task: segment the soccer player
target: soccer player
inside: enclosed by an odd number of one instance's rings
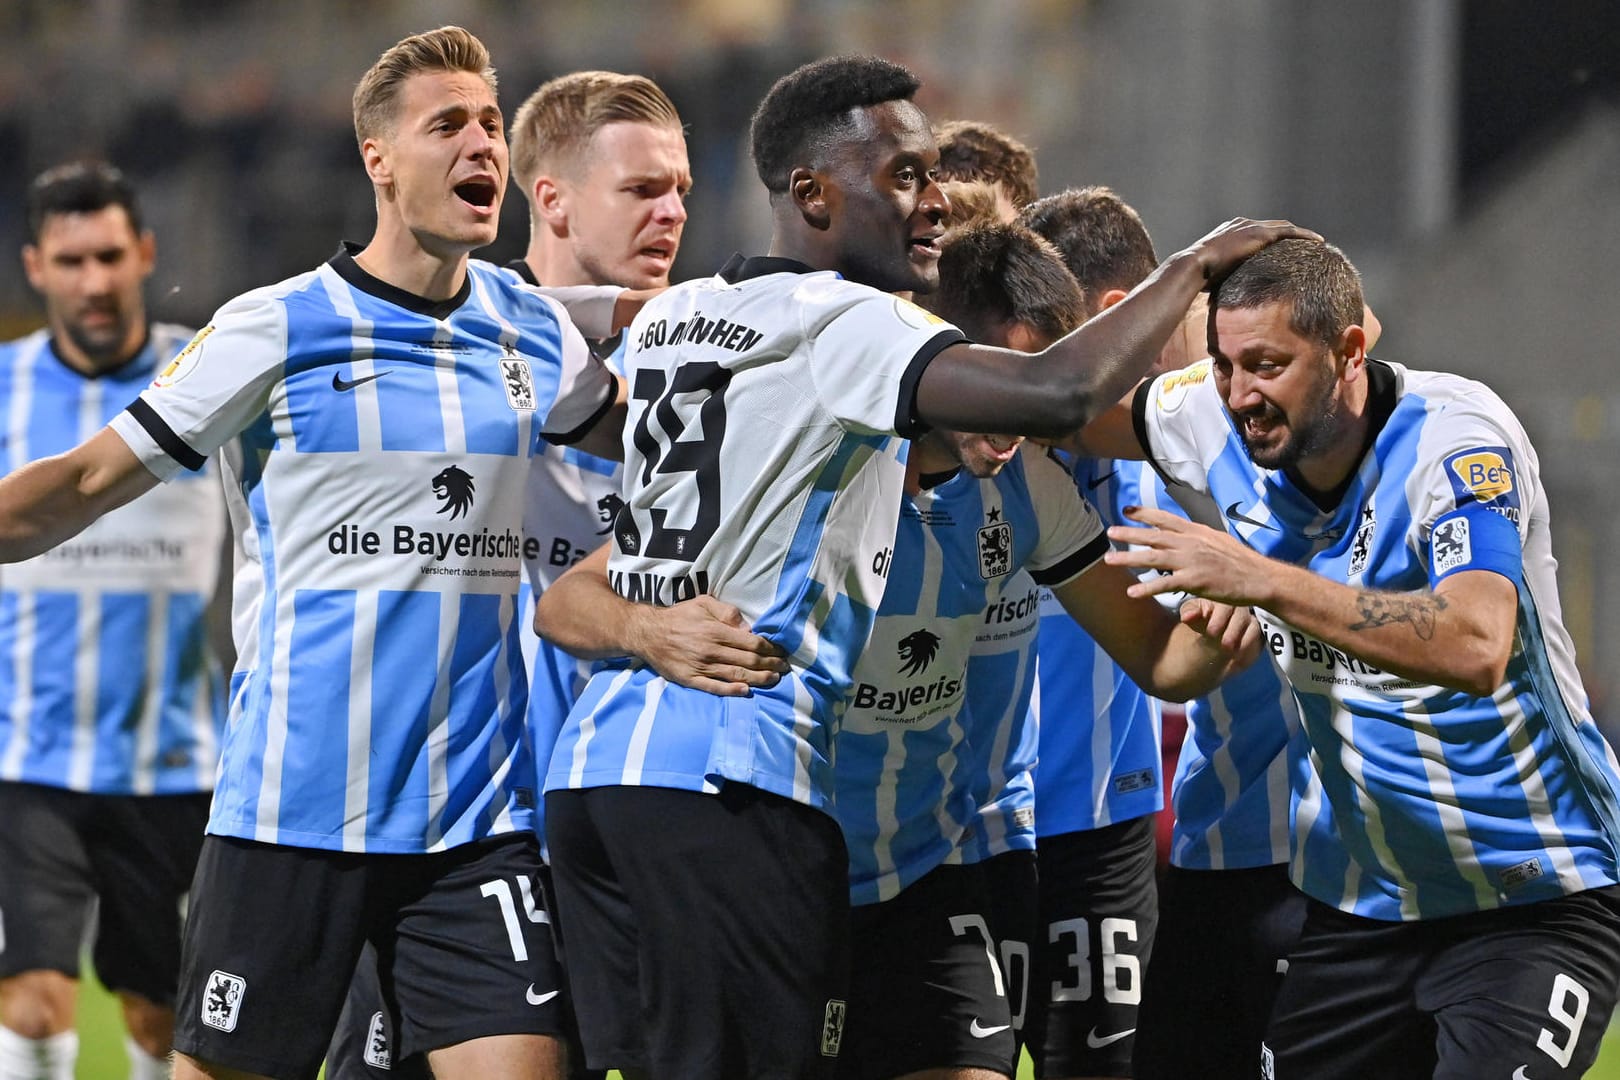
[[[0,584],[0,868],[0,1080],[59,1080],[73,1075],[77,1044],[74,1022],[81,948],[90,914],[98,912],[91,954],[99,978],[121,999],[132,1078],[166,1077],[180,952],[181,912],[202,840],[224,714],[224,672],[209,643],[204,619],[219,578],[226,517],[216,469],[211,463],[183,481],[111,514],[79,537],[7,569]],[[103,162],[62,165],[37,176],[28,191],[24,269],[45,303],[47,327],[0,348],[0,415],[6,417],[1,446],[8,471],[75,446],[130,403],[193,334],[189,329],[149,321],[141,290],[154,265],[155,240],[142,224],[133,188],[120,172]]]
[[[1092,747],[1078,747],[1047,728],[1036,773],[1042,892],[1058,954],[1045,958],[1052,971],[1066,971],[1071,946],[1090,949],[1091,976],[1056,983],[1046,1045],[1037,1057],[1044,1075],[1134,1075],[1141,1078],[1251,1077],[1280,976],[1277,965],[1297,936],[1305,901],[1287,880],[1288,826],[1287,740],[1298,725],[1292,701],[1269,658],[1234,675],[1210,695],[1187,702],[1188,734],[1172,788],[1174,819],[1169,867],[1155,895],[1154,836],[1148,825],[1162,798],[1156,705],[1104,657],[1089,665],[1074,662],[1097,651],[1061,618],[1050,618],[1042,633],[1041,700],[1052,704],[1085,701],[1095,683],[1110,687]],[[1032,228],[1055,243],[1096,304],[1105,309],[1121,299],[1158,264],[1152,241],[1138,214],[1107,187],[1066,190],[1033,203],[1023,215]],[[1075,476],[1111,524],[1122,524],[1125,506],[1149,506],[1180,512],[1158,475],[1142,461],[1079,456]],[[1159,363],[1179,369],[1186,343],[1178,333]],[[1136,1031],[1108,1044],[1108,1032]],[[1068,873],[1059,864],[1080,859]]]
[[[738,609],[750,628],[793,656],[791,677],[746,697],[722,697],[670,684],[645,667],[598,672],[563,727],[548,778],[547,822],[564,950],[596,984],[573,983],[589,1062],[681,1076],[818,1075],[831,1068],[841,1043],[848,922],[847,857],[837,824],[823,811],[832,790],[828,740],[880,597],[904,476],[904,437],[932,426],[987,432],[1068,432],[1124,393],[1150,361],[1207,277],[1280,235],[1301,235],[1286,224],[1233,223],[1171,260],[1115,313],[1031,356],[967,344],[957,330],[888,293],[932,287],[946,204],[932,175],[938,154],[910,72],[874,57],[840,57],[810,64],[780,80],[760,105],[752,127],[755,166],[771,195],[774,225],[769,257],[733,260],[717,277],[677,285],[644,308],[631,330],[626,362],[633,403],[625,434],[627,502],[615,525],[609,575],[621,596],[660,605],[706,593]],[[637,628],[607,614],[570,646],[605,656]]]
[[[406,38],[383,53],[355,89],[356,138],[377,197],[377,230],[364,248],[343,250],[320,268],[230,301],[132,406],[81,446],[25,467],[0,482],[0,555],[13,562],[56,544],[107,511],[221,448],[244,567],[237,573],[238,668],[218,784],[186,924],[176,1039],[176,1076],[309,1076],[318,1065],[363,941],[371,940],[401,1013],[398,1053],[426,1052],[437,1077],[556,1076],[563,1016],[532,904],[539,853],[531,830],[533,758],[523,725],[526,699],[515,614],[522,551],[521,508],[530,460],[540,436],[582,443],[612,409],[617,389],[555,301],[466,256],[493,240],[507,172],[507,146],[486,49],[464,29],[448,27]]]
[[[1223,532],[1144,508],[1110,535],[1139,549],[1109,553],[1109,561],[1162,572],[1131,589],[1143,595],[1175,589],[1260,608],[1271,649],[1298,699],[1309,751],[1296,773],[1293,879],[1312,898],[1265,1039],[1267,1077],[1578,1076],[1592,1063],[1615,1003],[1620,967],[1620,767],[1591,720],[1558,604],[1547,506],[1534,452],[1512,412],[1481,383],[1366,358],[1359,277],[1340,251],[1324,245],[1285,243],[1243,262],[1211,297],[1210,363],[1162,376],[1137,392],[1134,408],[1141,447],[1168,478],[1211,496],[1228,523]]]
[[[644,76],[581,70],[547,81],[515,113],[510,134],[512,176],[530,204],[530,233],[526,255],[507,266],[530,284],[558,287],[609,285],[640,289],[664,289],[686,222],[684,200],[692,182],[680,116],[663,90]],[[532,461],[524,513],[524,583],[520,603],[522,648],[529,679],[528,721],[538,779],[543,778],[558,729],[589,674],[590,668],[532,633],[533,601],[562,571],[603,542],[620,500],[620,462],[547,441]],[[328,1077],[395,1076],[419,1063],[391,1061],[393,1021],[384,1005],[374,969],[363,962],[328,1058]],[[624,340],[619,335],[590,342],[592,352],[617,373]],[[550,873],[543,867],[533,915],[549,919]],[[535,806],[534,826],[545,855],[543,814]],[[683,634],[700,632],[683,623]]]
[[[1008,738],[1003,679],[979,689],[970,656],[984,626],[1007,626],[1008,610],[1035,609],[1026,590],[1009,594],[1020,569],[1051,588],[1067,612],[1084,623],[1147,684],[1178,699],[1209,687],[1233,666],[1219,646],[1223,631],[1233,653],[1252,643],[1252,626],[1222,609],[1209,642],[1156,605],[1127,601],[1128,576],[1096,572],[1104,544],[1099,520],[1077,493],[1065,469],[1037,448],[1020,454],[1020,440],[934,429],[913,440],[887,586],[835,738],[835,810],[850,852],[853,972],[841,1075],[875,1079],[923,1074],[944,1079],[1015,1073],[1023,998],[1003,968],[992,900],[1000,879],[963,848],[996,741]],[[1021,226],[996,224],[952,232],[942,248],[939,289],[926,300],[930,309],[986,344],[1038,350],[1080,323],[1083,309],[1079,290],[1051,247]],[[1213,610],[1187,614],[1201,626]]]
[[[942,179],[985,182],[993,186],[998,198],[998,208],[1002,220],[1013,220],[1027,206],[1038,198],[1039,185],[1037,164],[1032,150],[1022,142],[991,124],[979,121],[953,120],[937,125],[934,132],[940,155],[937,173]]]

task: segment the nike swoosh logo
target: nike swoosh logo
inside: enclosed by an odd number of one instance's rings
[[[1087,1032],[1086,1043],[1089,1048],[1095,1049],[1104,1047],[1121,1040],[1134,1033],[1135,1028],[1128,1029],[1106,1036],[1098,1036],[1094,1027]]]
[[[1527,1065],[1521,1065],[1513,1072],[1511,1080],[1531,1080],[1527,1072]]]
[[[536,994],[534,984],[530,983],[525,993],[526,1000],[530,1005],[539,1006],[556,997],[560,991],[555,989],[543,994]]]
[[[1235,501],[1225,508],[1225,513],[1230,519],[1257,527],[1267,529],[1271,531],[1280,531],[1275,525],[1249,517],[1238,510],[1240,503]]]
[[[1117,469],[1111,471],[1107,474],[1087,482],[1087,487],[1088,491],[1095,491],[1109,480],[1115,477],[1117,473]]]
[[[1009,1029],[1010,1024],[987,1027],[981,1025],[979,1020],[976,1016],[970,1023],[970,1034],[975,1038],[981,1039],[989,1037]]]
[[[335,391],[342,392],[350,391],[363,384],[380,378],[390,372],[384,371],[355,379],[351,381],[343,379],[339,373],[333,373],[332,386]]]

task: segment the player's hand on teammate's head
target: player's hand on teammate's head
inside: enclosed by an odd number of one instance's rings
[[[1197,259],[1206,282],[1217,282],[1245,259],[1272,243],[1286,239],[1301,239],[1323,242],[1319,234],[1281,219],[1257,221],[1245,218],[1234,218],[1224,223],[1198,241],[1186,252]]]
[[[656,611],[653,627],[637,652],[663,678],[680,685],[721,696],[747,696],[753,690],[773,687],[789,669],[784,650],[767,639],[748,630],[738,608],[710,596],[703,595]]]
[[[1200,633],[1213,645],[1217,644],[1236,670],[1248,666],[1258,658],[1261,645],[1261,630],[1257,619],[1248,607],[1240,607],[1202,598],[1194,597],[1181,604],[1180,613],[1181,622]]]

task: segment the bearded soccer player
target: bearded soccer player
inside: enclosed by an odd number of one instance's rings
[[[556,1075],[563,1020],[541,927],[523,914],[540,861],[531,828],[534,794],[516,611],[522,552],[521,505],[538,437],[583,441],[613,407],[617,382],[593,359],[560,305],[496,268],[468,262],[468,252],[493,240],[508,167],[505,135],[486,49],[464,29],[448,27],[404,39],[380,57],[355,90],[356,136],[377,197],[377,231],[363,248],[343,250],[320,268],[230,301],[135,404],[81,446],[26,467],[0,482],[0,540],[8,560],[29,557],[221,448],[244,567],[237,574],[238,669],[223,761],[186,927],[176,1033],[176,1077],[313,1075],[364,941],[371,941],[400,1011],[400,1053],[425,1052],[438,1077]]]
[[[1110,553],[1108,560],[1162,572],[1132,591],[1180,590],[1259,608],[1271,651],[1298,698],[1307,753],[1295,766],[1293,880],[1310,898],[1261,1052],[1267,1076],[1292,1077],[1579,1076],[1592,1064],[1615,1004],[1620,962],[1620,767],[1593,723],[1559,608],[1547,505],[1534,451],[1508,406],[1479,382],[1367,358],[1359,276],[1337,248],[1289,242],[1245,260],[1210,298],[1210,362],[1161,376],[1137,392],[1134,407],[1138,445],[1167,477],[1211,497],[1227,522],[1223,532],[1146,509],[1109,534],[1140,549]]]
[[[56,1080],[73,1075],[77,1041],[73,1021],[86,922],[98,911],[91,949],[97,976],[120,997],[133,1078],[167,1077],[180,949],[181,911],[202,840],[224,715],[224,674],[209,644],[204,619],[218,581],[226,513],[213,463],[184,480],[109,515],[81,536],[6,570],[0,594],[0,802],[0,1036],[0,1080]],[[0,347],[0,412],[7,417],[3,446],[8,471],[69,448],[96,431],[133,400],[194,332],[148,319],[141,291],[154,266],[155,238],[143,228],[133,189],[121,173],[104,163],[54,167],[29,187],[24,269],[46,306],[47,328]]]
[[[991,433],[1068,432],[1119,398],[1151,361],[1209,275],[1280,236],[1303,235],[1284,223],[1232,223],[1172,260],[1117,312],[1031,356],[968,344],[957,330],[888,293],[932,288],[946,203],[932,174],[938,156],[925,114],[910,100],[919,83],[901,67],[872,57],[846,57],[810,64],[777,82],[752,123],[755,165],[772,198],[774,229],[768,257],[734,260],[716,277],[676,286],[648,305],[631,329],[625,365],[634,405],[625,433],[627,506],[615,526],[609,574],[621,596],[660,605],[706,593],[738,609],[750,628],[793,657],[791,677],[747,697],[724,697],[669,684],[647,668],[624,667],[596,674],[563,728],[548,777],[547,823],[564,949],[600,982],[573,986],[590,1063],[682,1076],[817,1075],[833,1068],[842,1036],[847,921],[846,854],[837,823],[824,812],[832,789],[828,739],[879,601],[904,478],[904,440],[931,425]],[[629,628],[607,616],[565,643],[588,654],[613,654]]]

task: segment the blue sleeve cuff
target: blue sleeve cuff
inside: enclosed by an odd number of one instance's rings
[[[1523,582],[1523,552],[1517,526],[1504,515],[1476,502],[1470,502],[1437,520],[1431,531],[1429,545],[1429,578],[1431,587],[1455,573],[1467,570],[1484,570],[1498,573],[1521,586]]]

